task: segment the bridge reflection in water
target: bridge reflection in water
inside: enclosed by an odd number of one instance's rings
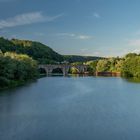
[[[87,72],[87,67],[89,66],[85,65],[70,65],[64,64],[60,64],[58,65],[39,65],[39,69],[44,69],[46,73],[46,75],[51,75],[54,69],[58,69],[58,68],[62,70],[64,76],[68,75],[69,70],[72,68],[76,68],[77,69],[79,74],[83,74]]]

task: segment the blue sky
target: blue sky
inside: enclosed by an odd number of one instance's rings
[[[0,0],[0,36],[3,36],[7,38],[12,38],[27,39],[32,40],[39,41],[46,44],[52,48],[56,51],[62,54],[89,55],[94,56],[122,56],[129,52],[140,52],[140,7],[139,9],[140,1],[138,0],[37,0],[39,1],[31,0]]]

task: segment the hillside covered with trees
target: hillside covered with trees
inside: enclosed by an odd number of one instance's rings
[[[28,81],[28,80],[35,79],[38,77],[37,64],[37,62],[30,57],[26,55],[13,53],[8,52],[4,53],[0,52],[0,89],[16,86],[24,83]]]
[[[39,42],[26,40],[13,39],[9,40],[2,37],[0,39],[0,49],[3,53],[8,52],[16,52],[18,54],[24,54],[28,55],[34,59],[38,61],[38,63],[43,64],[49,64],[56,63],[60,62],[67,61],[71,63],[72,62],[86,62],[86,61],[99,59],[99,57],[82,56],[70,55],[64,55],[64,56],[59,54],[52,49],[46,45],[43,44]]]
[[[49,47],[43,44],[38,42],[25,40],[21,40],[15,39],[9,40],[2,38],[0,38],[0,49],[3,53],[8,52],[15,52],[19,54],[25,54],[29,56],[38,61],[38,63],[45,64],[53,63],[58,62],[64,61],[63,60],[63,56],[59,54],[54,51]]]

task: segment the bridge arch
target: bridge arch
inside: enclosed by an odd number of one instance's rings
[[[46,75],[46,69],[44,68],[38,68],[39,73],[44,75],[45,73]]]
[[[56,68],[52,69],[52,74],[63,74],[63,69],[58,67],[59,68]]]
[[[56,69],[61,69],[61,71],[62,71],[64,76],[67,75],[70,68],[76,68],[77,69],[79,73],[83,73],[87,71],[87,67],[89,66],[83,65],[68,65],[61,64],[57,65],[39,65],[39,68],[41,68],[45,69],[47,75],[52,74],[52,72]]]

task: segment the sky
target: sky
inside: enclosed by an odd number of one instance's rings
[[[138,0],[0,0],[0,36],[11,39],[12,38],[25,39],[37,41],[41,42],[49,46],[56,51],[61,54],[67,54],[90,56],[103,56],[108,57],[123,56],[126,54],[131,52],[140,53],[140,7],[139,9],[140,1]]]

